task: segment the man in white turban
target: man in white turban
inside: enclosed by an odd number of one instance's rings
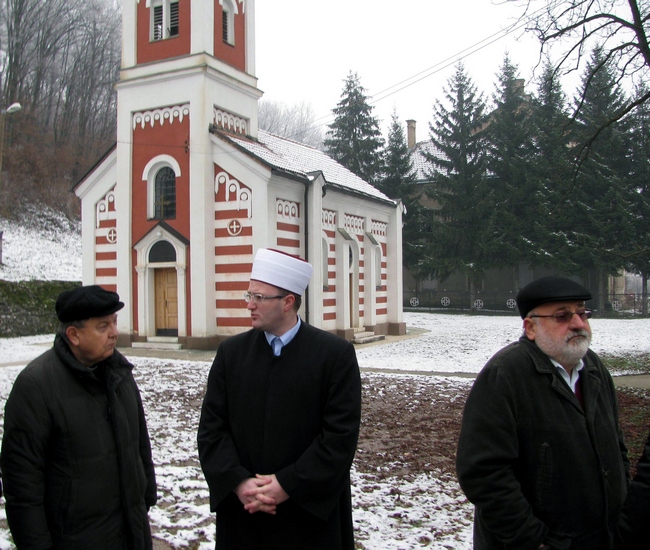
[[[261,548],[283,550],[354,550],[351,506],[350,471],[359,433],[361,395],[359,369],[352,343],[306,324],[297,313],[313,270],[310,263],[275,250],[260,249],[255,256],[248,291],[244,294],[254,329],[228,339],[220,345],[209,376],[198,433],[199,457],[210,491],[211,509],[217,513],[216,549],[223,550]]]

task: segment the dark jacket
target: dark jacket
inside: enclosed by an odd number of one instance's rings
[[[217,548],[221,550],[263,548],[281,550],[333,550],[354,548],[352,525],[350,486],[350,469],[356,448],[360,419],[361,394],[359,370],[353,346],[349,342],[303,323],[293,340],[283,348],[280,357],[274,357],[263,332],[255,329],[229,339],[221,344],[210,373],[198,433],[199,456],[210,490],[211,509],[217,511]],[[233,491],[240,482],[257,474],[274,474],[290,498],[278,506],[276,515],[246,512]]]
[[[53,348],[30,363],[17,377],[6,405],[1,459],[8,521],[17,549],[109,549],[126,548],[135,550],[148,549],[152,545],[147,511],[156,501],[156,485],[149,438],[139,391],[132,375],[132,365],[118,352],[98,365],[94,372],[77,361],[63,340],[57,336]]]
[[[650,544],[650,437],[649,433],[642,455],[639,460],[636,474],[628,490],[628,495],[623,508],[618,528],[616,550],[646,550]]]
[[[543,542],[559,550],[597,550],[610,547],[619,512],[626,495],[629,476],[629,464],[621,430],[618,423],[618,403],[611,376],[596,355],[588,351],[581,379],[585,410],[550,360],[534,343],[523,336],[519,341],[501,350],[486,365],[477,378],[466,403],[457,453],[457,474],[462,489],[475,507],[474,550],[497,549],[534,550]]]

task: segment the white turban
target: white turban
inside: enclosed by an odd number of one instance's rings
[[[272,285],[298,295],[302,295],[308,284],[313,271],[312,265],[303,260],[275,250],[269,249],[259,249],[256,254],[253,263],[251,278],[252,279]]]

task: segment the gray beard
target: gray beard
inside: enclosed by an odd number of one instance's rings
[[[562,365],[571,368],[578,364],[588,351],[591,339],[590,334],[585,330],[570,331],[566,336],[565,340],[561,341],[554,340],[547,332],[542,330],[537,332],[535,336],[535,341],[538,347],[548,356]],[[578,334],[585,337],[573,337]]]

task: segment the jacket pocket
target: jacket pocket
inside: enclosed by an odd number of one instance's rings
[[[546,510],[551,503],[550,501],[553,493],[553,448],[545,441],[540,447],[538,453],[538,464],[535,483],[535,507],[541,510]]]

